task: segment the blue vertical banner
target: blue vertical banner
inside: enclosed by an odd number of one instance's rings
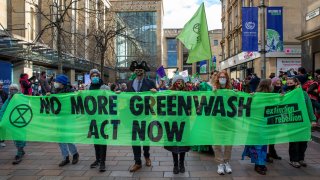
[[[200,63],[200,74],[208,72],[207,71],[207,60],[202,60],[204,61],[200,61],[199,65]]]
[[[3,88],[7,93],[9,89],[9,87],[10,83],[11,85],[12,75],[12,67],[11,63],[10,63],[3,61],[0,60],[0,81],[4,82],[3,83]]]
[[[242,7],[242,51],[258,51],[258,8],[256,7]]]
[[[266,48],[267,52],[282,52],[283,50],[283,7],[268,7],[267,10],[267,28],[266,32],[267,40]]]

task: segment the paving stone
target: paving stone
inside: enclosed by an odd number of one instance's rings
[[[27,170],[23,169],[24,170],[16,170],[11,173],[13,176],[29,176],[37,174],[38,171],[39,173],[39,170],[29,170],[31,169]]]
[[[88,177],[76,176],[66,176],[62,179],[65,180],[89,180],[92,178]]]
[[[131,173],[128,171],[112,171],[110,175],[110,176],[117,177],[132,177],[133,175],[133,173]]]
[[[64,176],[80,176],[84,174],[85,172],[86,171],[74,170],[65,170],[59,175]]]
[[[20,176],[13,176],[8,179],[11,180],[23,180],[21,179],[26,180],[35,180],[40,178],[40,176],[30,176],[22,175]]]
[[[171,171],[167,172],[164,172],[164,177],[169,177],[176,178],[180,177],[178,178],[189,178],[190,177],[189,172],[182,173],[176,174],[175,174]]]
[[[56,176],[60,175],[63,171],[64,170],[55,170],[49,169],[51,170],[41,170],[37,175]]]
[[[137,171],[139,172],[135,172],[133,175],[133,177],[163,177],[163,172],[149,172]]]

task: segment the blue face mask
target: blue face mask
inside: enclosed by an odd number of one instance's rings
[[[92,79],[91,80],[93,84],[98,84],[99,82],[99,77],[92,77]]]

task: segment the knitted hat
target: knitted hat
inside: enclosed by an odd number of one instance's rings
[[[91,69],[90,72],[90,76],[91,78],[92,74],[96,73],[97,74],[100,76],[101,76],[101,74],[99,70],[95,69]]]
[[[55,83],[56,82],[61,83],[61,84],[66,85],[68,84],[69,80],[67,76],[62,74],[61,75],[57,75]]]
[[[184,83],[185,81],[182,75],[176,75],[177,76],[174,76],[172,81],[173,85],[177,80],[183,80]]]
[[[275,83],[279,80],[281,79],[277,77],[275,77],[271,79],[271,81],[272,83],[270,84],[275,85]]]

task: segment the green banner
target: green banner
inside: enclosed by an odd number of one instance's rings
[[[155,93],[148,92],[138,93],[126,93],[116,94],[110,91],[97,90],[93,91],[82,91],[74,93],[38,97],[34,96],[15,95],[9,104],[0,124],[1,136],[8,140],[18,140],[52,142],[64,142],[90,144],[127,145],[149,145],[153,146],[174,145],[182,146],[189,145],[256,145],[273,144],[297,141],[310,141],[310,122],[307,112],[302,89],[300,88],[283,96],[271,93],[256,93],[252,95],[241,92],[236,92],[229,90],[220,90],[213,92],[204,91],[200,92],[167,91]]]

